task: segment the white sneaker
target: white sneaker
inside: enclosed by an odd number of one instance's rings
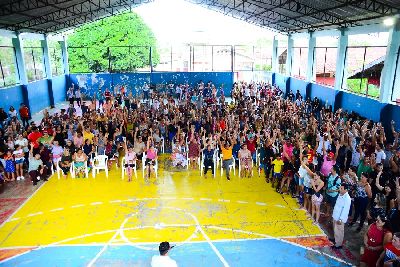
[[[18,182],[20,179],[19,175],[16,179]]]
[[[23,176],[20,177],[21,180],[25,180],[25,177]]]
[[[40,176],[37,176],[37,180],[40,181]]]

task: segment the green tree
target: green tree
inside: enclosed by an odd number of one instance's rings
[[[121,14],[110,17],[83,25],[76,29],[68,38],[70,71],[73,73],[82,72],[132,71],[149,66],[150,47],[152,47],[152,60],[153,66],[158,64],[159,60],[159,55],[156,48],[156,39],[152,31],[136,13],[130,12],[126,12]],[[109,58],[111,62],[111,66],[109,66]]]

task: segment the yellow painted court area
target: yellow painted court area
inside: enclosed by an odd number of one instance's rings
[[[122,244],[133,243],[160,242],[160,240],[168,240],[173,242],[196,241],[204,241],[207,236],[211,240],[249,239],[271,237],[275,238],[324,235],[322,231],[307,218],[305,211],[299,210],[296,201],[287,195],[280,196],[255,172],[255,177],[239,179],[236,173],[229,181],[218,172],[214,180],[209,172],[207,179],[200,176],[199,170],[164,171],[160,163],[158,178],[143,179],[142,172],[138,169],[138,178],[129,183],[126,178],[121,181],[121,172],[113,167],[108,180],[102,172],[94,180],[90,174],[88,179],[57,179],[56,175],[43,185],[13,217],[0,228],[0,247],[39,246],[65,244],[101,244],[110,242]],[[116,229],[121,229],[117,239],[113,239]],[[198,232],[204,230],[204,235]]]

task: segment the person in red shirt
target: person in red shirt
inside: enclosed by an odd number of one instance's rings
[[[39,132],[39,128],[35,127],[33,127],[32,131],[28,136],[28,140],[32,143],[34,144],[34,149],[38,149],[39,148],[39,144],[37,140],[41,137],[42,137],[42,133]]]
[[[393,234],[392,242],[387,243],[384,247],[385,248],[383,252],[381,254],[376,264],[376,266],[390,267],[396,267],[400,266],[400,232],[397,232]],[[383,266],[382,264],[383,261]]]
[[[29,124],[29,110],[27,106],[26,106],[22,103],[21,102],[19,112],[21,120],[22,120],[23,126],[24,127],[28,126]]]

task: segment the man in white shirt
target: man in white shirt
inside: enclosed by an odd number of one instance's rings
[[[161,244],[160,242],[159,249],[160,255],[154,255],[152,258],[151,263],[151,267],[176,267],[178,266],[175,260],[171,259],[168,255],[169,250],[173,248],[173,247],[170,246],[169,242],[162,242]]]
[[[386,155],[383,149],[383,145],[381,143],[377,143],[376,146],[376,150],[375,152],[376,158],[375,160],[376,164],[384,163],[382,162],[386,159]]]
[[[334,249],[341,249],[344,237],[344,225],[347,221],[350,207],[351,203],[351,199],[348,192],[347,184],[342,184],[339,189],[339,195],[336,201],[334,208],[332,218],[333,216],[334,239],[328,239],[335,244],[331,247]]]

